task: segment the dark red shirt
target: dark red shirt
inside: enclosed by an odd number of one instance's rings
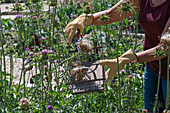
[[[158,36],[160,36],[161,35],[168,20],[170,16],[170,0],[166,0],[165,2],[160,5],[155,7],[155,6],[152,5],[151,0],[142,0],[141,3],[140,11],[139,16],[139,23],[143,30],[144,30],[145,34],[145,38],[143,46],[143,49],[146,50],[152,48],[156,46],[160,43]],[[161,61],[161,78],[162,76],[165,80],[167,76],[167,58],[163,58]],[[149,68],[150,69],[157,74],[159,73],[159,62],[157,59],[156,61],[148,62],[146,63]]]

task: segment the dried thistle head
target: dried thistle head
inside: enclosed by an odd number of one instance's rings
[[[160,41],[163,45],[168,46],[170,46],[170,34],[167,34],[163,35],[161,38],[160,36]]]
[[[76,60],[78,61],[71,62],[72,66],[75,67],[82,66],[83,65],[82,61]]]
[[[80,47],[81,51],[86,52],[92,51],[92,48],[89,40],[85,39],[80,40],[82,41],[77,42],[78,46]]]
[[[75,76],[75,81],[79,81],[84,80],[86,73],[87,75],[86,69],[84,69],[79,66],[74,68],[73,68],[71,72],[72,75]]]

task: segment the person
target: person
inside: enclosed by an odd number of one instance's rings
[[[68,43],[71,43],[74,37],[76,31],[79,30],[82,34],[85,26],[85,22],[86,20],[86,25],[105,25],[105,22],[108,24],[119,21],[123,20],[125,13],[121,14],[116,10],[123,4],[128,2],[133,4],[131,5],[134,6],[135,10],[136,11],[140,9],[138,20],[140,25],[144,31],[145,33],[145,39],[143,45],[143,49],[144,51],[138,53],[134,53],[131,49],[118,58],[119,62],[119,69],[123,68],[123,65],[133,62],[146,62],[144,81],[144,109],[147,109],[148,112],[153,112],[153,110],[157,88],[158,78],[159,72],[159,57],[155,57],[155,56],[151,54],[154,53],[156,49],[160,49],[160,41],[158,37],[164,34],[168,31],[170,31],[170,0],[120,0],[118,3],[109,9],[99,12],[92,14],[83,14],[78,17],[73,21],[69,23],[68,24],[65,28],[65,32],[67,36],[68,40]],[[167,88],[167,82],[169,82],[169,80],[167,80],[167,52],[166,54],[160,57],[161,59],[161,85],[159,89],[159,98],[162,103],[164,103],[164,108],[162,109],[165,109],[165,104],[166,98],[170,98],[170,97],[166,96]],[[106,75],[106,79],[105,84],[107,84],[111,78],[115,76],[117,72],[117,59],[107,59],[103,60],[98,60],[99,64],[104,65],[106,65],[111,68],[107,70],[105,74]],[[107,20],[106,21],[99,21],[99,18],[104,14],[109,16],[111,18]],[[134,13],[130,12],[127,12],[127,18],[134,15]]]

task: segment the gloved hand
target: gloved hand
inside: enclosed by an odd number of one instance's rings
[[[118,71],[117,63],[117,59],[107,59],[109,60],[105,59],[107,60],[99,60],[99,64],[101,65],[105,65],[111,68],[109,69],[105,72],[105,73],[106,81],[105,79],[105,84],[107,84],[110,80],[111,78],[115,76]],[[123,55],[118,58],[119,60],[119,70],[122,70],[123,66],[126,64],[130,63],[131,61],[135,62],[133,61],[137,62],[138,60],[137,56],[136,55],[132,49],[129,50],[123,54]]]
[[[82,33],[83,33],[85,26],[86,25],[90,25],[93,23],[93,18],[94,18],[92,14],[87,14],[87,17],[86,14],[83,14],[81,15],[73,21],[68,24],[65,28],[65,32],[67,36],[68,40],[68,43],[71,43],[73,38],[75,35],[76,30],[79,30],[81,34]],[[86,23],[85,25],[85,20],[86,22]],[[86,16],[86,20],[85,19]]]

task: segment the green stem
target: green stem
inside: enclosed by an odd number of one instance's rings
[[[43,93],[44,89],[44,75],[42,71],[43,71],[44,63],[44,62],[43,60],[41,64],[39,61],[40,70],[41,80],[42,91],[41,89],[41,98],[42,96],[41,100],[42,98],[42,104],[44,110],[45,108],[45,103],[43,102],[44,98],[43,99],[44,91]]]
[[[6,62],[5,62],[4,46],[3,46],[4,40],[3,40],[4,38],[3,38],[3,34],[2,34],[3,33],[3,30],[2,30],[2,21],[0,21],[0,24],[1,24],[0,26],[1,26],[1,35],[0,34],[1,48],[2,48],[1,52],[2,52],[3,62],[4,63],[4,81],[5,83],[4,83],[4,107],[3,107],[4,108],[4,113],[6,111]],[[1,20],[1,9],[0,9],[0,20]],[[3,83],[3,82],[2,83]],[[3,84],[2,84],[3,85]]]
[[[4,111],[6,111],[6,84],[7,86],[6,81],[6,64],[4,51],[4,47],[2,43],[1,42],[2,46],[1,45],[2,49],[2,53],[4,66],[4,83],[5,81],[4,85],[5,89],[4,87]]]
[[[14,65],[13,67],[13,61],[12,52],[10,52],[10,82],[9,89],[11,89],[12,82],[13,76],[13,69]]]
[[[165,112],[167,112],[169,105],[169,97],[170,99],[169,94],[169,65],[170,57],[169,59],[170,55],[170,47],[168,47],[168,59],[167,63],[168,61],[167,68],[167,88],[166,101],[166,107]]]
[[[108,30],[106,20],[105,21],[105,25],[106,29],[105,33],[106,37],[106,43],[110,45],[109,40],[109,32],[107,35]]]
[[[50,47],[51,43],[51,29],[50,20],[49,23],[48,31],[49,29],[48,34],[48,38],[49,36],[48,43],[48,47]],[[49,14],[49,21],[50,19],[51,21],[51,16],[50,15],[52,14]],[[49,11],[50,9],[50,4],[49,6]]]
[[[19,83],[17,90],[18,93],[20,86],[22,78],[22,77],[24,70],[24,58],[22,56],[23,61],[21,73]],[[19,26],[18,24],[19,33],[20,41],[22,38],[21,31]],[[21,40],[19,45],[21,46],[22,45]]]
[[[57,1],[55,1],[55,5],[56,4],[53,9],[54,14],[53,15],[53,29],[52,33],[53,31],[52,40],[52,49],[54,49],[54,34],[55,30],[54,32],[55,28],[55,19],[56,13]]]
[[[119,101],[120,113],[122,112],[121,99],[121,91],[120,90],[121,86],[120,82],[121,82],[120,78],[120,74],[119,70],[120,72],[119,67],[119,45],[120,37],[122,34],[122,27],[126,18],[127,12],[125,12],[125,16],[122,22],[121,23],[121,27],[120,25],[119,31],[117,43],[117,48],[116,46],[117,54],[116,52],[117,56],[117,65],[118,71],[118,75],[119,87],[118,85],[119,89],[118,91],[119,97]]]
[[[62,64],[67,61],[70,60],[79,55],[80,52],[78,52],[78,53],[64,60],[59,63],[56,67],[57,68]]]
[[[158,95],[160,86],[160,82],[161,70],[161,60],[159,55],[159,72],[158,81],[157,88],[156,101],[154,105],[154,107],[153,112],[156,113],[156,110],[158,102]]]
[[[31,94],[32,94],[31,98],[30,99],[31,102],[33,98],[34,97],[36,92],[41,84],[40,81],[38,84]]]

